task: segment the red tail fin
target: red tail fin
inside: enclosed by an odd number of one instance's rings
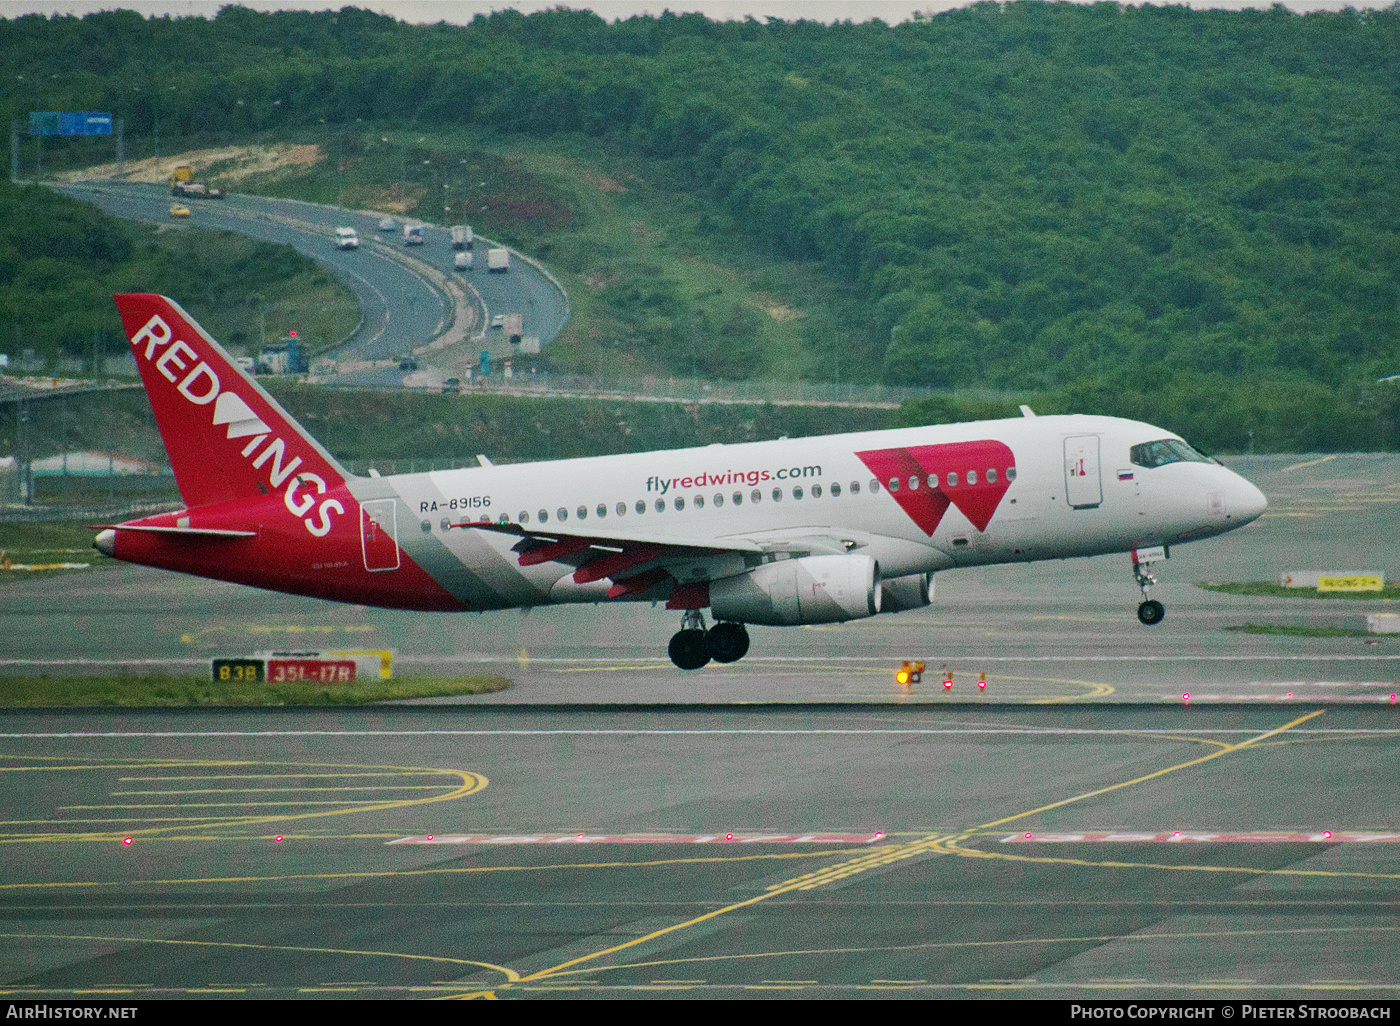
[[[161,432],[183,500],[189,507],[276,492],[294,476],[320,483],[322,492],[343,483],[349,475],[266,391],[239,369],[227,352],[175,302],[155,294],[123,294],[114,297]]]

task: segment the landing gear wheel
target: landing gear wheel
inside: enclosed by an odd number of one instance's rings
[[[1145,625],[1154,625],[1159,623],[1163,620],[1165,613],[1164,605],[1158,600],[1144,600],[1138,608],[1138,619]]]
[[[668,651],[669,657],[678,668],[685,670],[695,670],[704,666],[712,659],[705,631],[700,629],[683,629],[674,635],[669,644]]]
[[[744,624],[732,622],[722,622],[715,625],[708,633],[708,648],[710,656],[718,663],[730,663],[740,659],[748,652],[750,640]]]

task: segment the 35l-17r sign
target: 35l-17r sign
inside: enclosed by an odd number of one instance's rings
[[[86,135],[111,135],[113,128],[113,116],[109,113],[79,112],[30,112],[29,135],[77,136]]]

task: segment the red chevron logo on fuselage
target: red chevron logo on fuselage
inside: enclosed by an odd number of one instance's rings
[[[987,439],[974,441],[866,451],[855,453],[887,489],[898,504],[927,535],[932,536],[951,503],[980,531],[985,530],[1014,477],[1015,458],[1009,447],[1000,441]]]

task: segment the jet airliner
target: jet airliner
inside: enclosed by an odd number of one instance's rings
[[[1145,626],[1161,622],[1165,608],[1148,596],[1154,562],[1168,557],[1170,547],[1228,532],[1260,517],[1267,503],[1259,489],[1171,433],[1145,423],[1103,416],[1022,416],[1009,419],[501,466],[479,457],[480,465],[426,473],[359,477],[348,472],[173,301],[149,293],[114,297],[174,470],[184,508],[102,528],[93,544],[114,558],[209,578],[330,600],[413,610],[474,611],[578,602],[654,601],[682,615],[668,655],[682,670],[741,659],[750,647],[746,624],[798,625],[840,622],[927,606],[934,597],[934,574],[959,567],[1126,552],[1142,597],[1137,616]]]

